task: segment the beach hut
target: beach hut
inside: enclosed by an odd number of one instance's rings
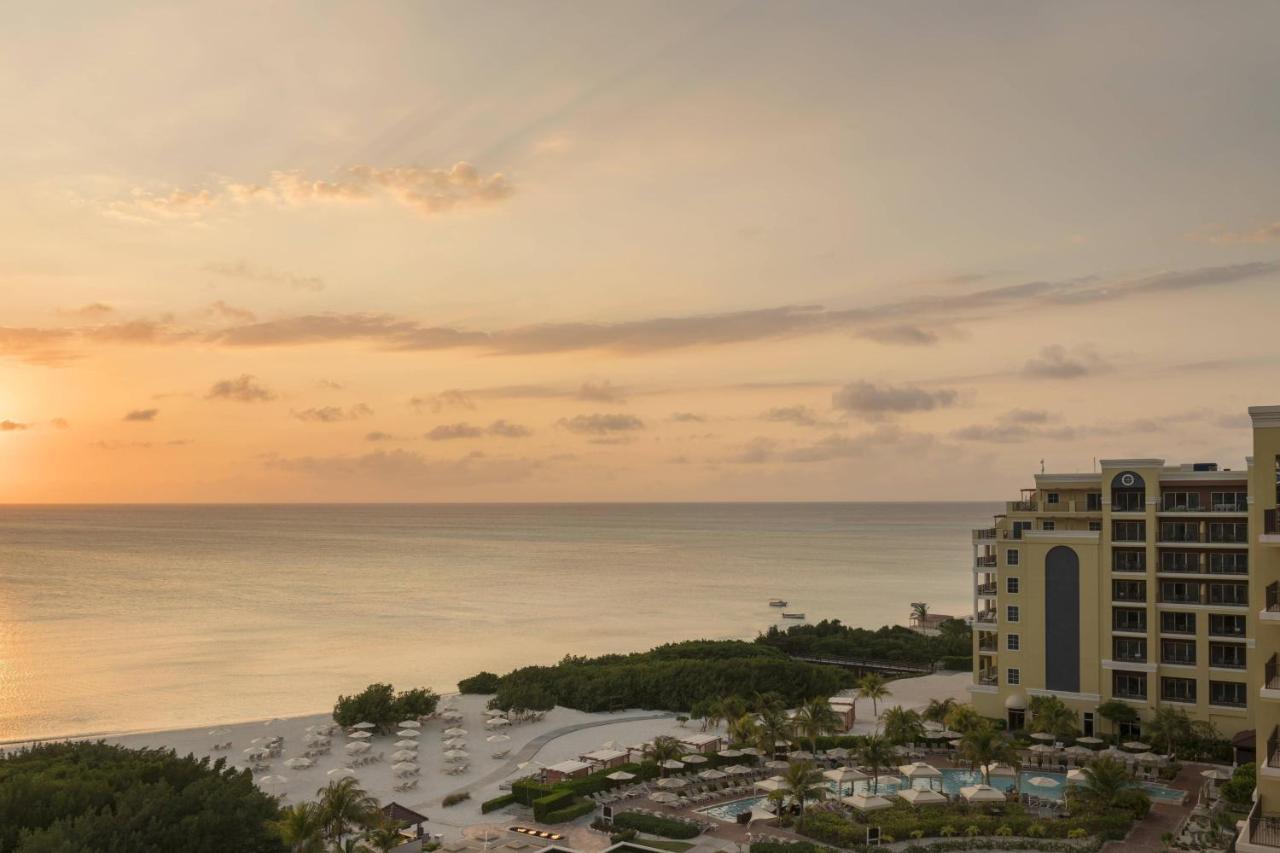
[[[960,788],[960,795],[969,803],[980,804],[1003,803],[1006,796],[999,790],[988,785],[979,784]]]
[[[546,782],[555,783],[567,779],[578,778],[588,775],[591,771],[591,765],[585,762],[576,760],[567,760],[546,767],[543,774]]]
[[[874,811],[890,807],[892,804],[888,799],[875,795],[869,795],[860,793],[841,798],[841,802],[859,811],[864,812]]]
[[[415,838],[423,836],[423,829],[422,825],[428,821],[428,817],[392,801],[380,810],[385,817],[403,830],[409,830]]]
[[[946,804],[948,801],[946,796],[936,791],[911,788],[905,788],[897,791],[897,796],[904,801],[914,806],[942,804]]]
[[[627,763],[627,753],[621,750],[613,749],[599,749],[579,756],[579,760],[593,765],[596,769],[613,768]]]
[[[699,733],[683,736],[678,739],[680,744],[692,752],[701,753],[717,753],[722,747],[722,736],[708,733]]]

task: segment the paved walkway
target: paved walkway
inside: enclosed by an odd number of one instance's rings
[[[1211,765],[1185,763],[1173,781],[1164,783],[1170,787],[1186,790],[1188,794],[1181,805],[1154,803],[1147,818],[1138,824],[1125,840],[1108,842],[1102,850],[1113,853],[1134,851],[1138,853],[1156,853],[1167,849],[1167,845],[1161,840],[1163,835],[1174,832],[1189,813],[1194,809],[1196,793],[1204,782],[1199,772]]]

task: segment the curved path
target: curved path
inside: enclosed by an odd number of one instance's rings
[[[548,743],[567,734],[586,729],[617,724],[675,717],[672,713],[663,712],[623,717],[588,721],[549,731],[535,737],[528,742],[516,753],[492,771],[455,790],[448,792],[445,797],[461,793],[469,793],[474,790],[502,780],[518,769],[518,765],[530,760]]]

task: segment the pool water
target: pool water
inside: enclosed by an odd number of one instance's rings
[[[908,781],[905,777],[884,775],[879,778],[875,793],[891,798],[898,790],[907,787],[940,789],[950,795],[957,795],[962,787],[982,783],[981,773],[960,769],[943,769],[941,779]],[[1061,802],[1067,785],[1065,774],[1040,771],[1021,771],[1021,792],[1045,800]],[[739,814],[764,806],[767,796],[758,795],[699,809],[700,813],[727,822],[734,822]],[[1181,803],[1186,795],[1184,791],[1144,781],[1141,785],[1154,801]],[[839,787],[832,783],[828,785],[834,796],[847,796],[853,793],[873,794],[871,780],[866,780]],[[1010,777],[995,777],[990,780],[991,786],[1006,792],[1014,788],[1014,779]],[[1032,779],[1040,780],[1039,784],[1033,783]],[[1053,784],[1046,784],[1044,780],[1050,780]]]

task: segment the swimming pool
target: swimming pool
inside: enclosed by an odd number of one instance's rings
[[[907,787],[940,789],[950,795],[958,795],[961,788],[981,783],[981,773],[959,769],[943,769],[941,780],[910,780],[897,776],[880,776],[875,793],[891,798],[898,790]],[[1062,801],[1067,782],[1064,774],[1040,771],[1022,771],[1020,792],[1043,800]],[[763,794],[697,809],[701,813],[724,822],[735,822],[738,815],[764,805],[767,799]],[[1187,792],[1144,781],[1141,786],[1155,802],[1181,803]],[[840,791],[833,782],[828,785],[834,795],[846,796],[852,793],[872,793],[872,782],[868,780],[842,786]],[[1015,780],[1011,777],[994,777],[989,781],[992,786],[1006,792],[1014,788]]]

